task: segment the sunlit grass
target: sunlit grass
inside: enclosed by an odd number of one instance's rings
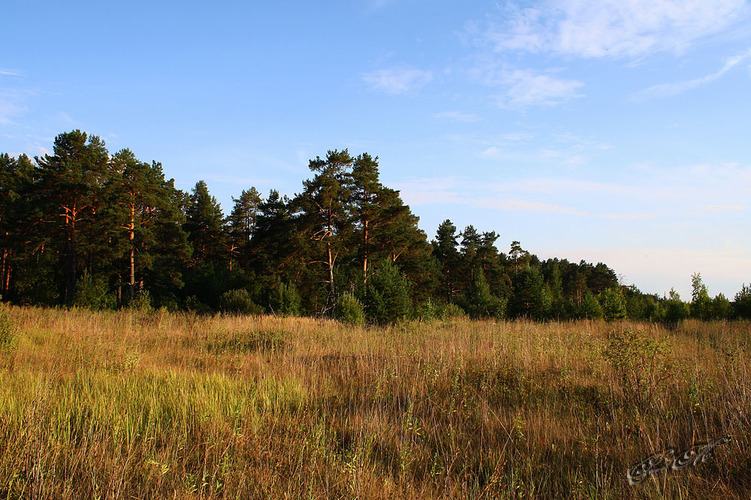
[[[181,314],[9,308],[6,314],[16,328],[9,348],[0,350],[0,495],[11,498],[619,498],[747,498],[751,488],[749,323],[687,323],[672,332],[650,324],[585,322],[559,323],[449,321],[399,324],[388,328],[352,327],[325,320],[268,317],[200,316]],[[649,400],[625,384],[623,370],[603,353],[626,330],[664,347],[667,377],[643,378]],[[734,441],[718,449],[714,460],[689,470],[657,474],[640,485],[628,486],[626,468],[665,446],[682,447],[728,434]]]

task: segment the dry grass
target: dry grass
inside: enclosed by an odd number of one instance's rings
[[[402,324],[389,328],[354,328],[323,320],[262,317],[200,317],[184,314],[74,311],[10,308],[7,313],[18,330],[0,351],[0,495],[9,498],[711,498],[748,498],[751,487],[751,372],[750,323],[686,323],[673,332],[646,324],[584,322],[543,324],[458,321]],[[624,473],[629,466],[666,446],[685,446],[730,434],[733,442],[718,449],[716,459],[689,470],[657,474],[643,483],[629,487]],[[618,367],[603,354],[613,338],[629,330],[664,347],[663,367],[667,375],[642,378],[643,392],[623,382],[631,365]]]

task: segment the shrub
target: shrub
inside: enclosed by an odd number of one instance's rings
[[[349,324],[357,326],[362,326],[365,322],[365,314],[363,306],[357,298],[350,293],[345,293],[340,295],[335,305],[335,315],[336,319]]]
[[[228,313],[243,314],[261,314],[263,311],[261,307],[254,303],[248,291],[242,288],[238,289],[230,290],[221,295],[219,302],[219,306],[221,310]]]
[[[586,292],[583,297],[580,309],[580,312],[583,317],[587,319],[594,319],[592,320],[602,319],[604,315],[602,308],[600,304],[592,293]]]
[[[143,290],[136,295],[128,304],[128,308],[138,312],[147,313],[152,311],[152,307],[150,294],[147,290]]]
[[[611,338],[607,347],[604,352],[605,359],[609,362],[616,372],[627,404],[634,404],[642,408],[653,404],[652,400],[658,390],[667,380],[671,375],[672,362],[670,348],[666,343],[651,339],[628,328],[622,333]]]
[[[302,300],[294,284],[288,284],[278,281],[270,293],[269,298],[269,306],[272,313],[284,316],[299,316],[302,309]]]
[[[441,319],[446,320],[454,318],[466,318],[467,314],[465,310],[456,304],[450,303],[443,306],[440,310],[438,315]]]
[[[506,302],[492,295],[491,291],[483,272],[481,268],[475,271],[474,278],[467,291],[464,300],[464,308],[473,319],[482,318],[503,318],[505,314]]]
[[[409,292],[409,282],[401,273],[398,267],[390,259],[382,261],[379,268],[369,279],[366,288],[365,308],[369,319],[379,324],[384,324],[398,321],[406,317],[410,312],[412,304]]]
[[[116,298],[109,292],[107,284],[104,278],[100,277],[95,277],[90,274],[85,272],[76,283],[73,305],[78,307],[87,308],[93,310],[114,309],[116,305]]]
[[[627,313],[626,306],[626,302],[620,290],[612,288],[606,288],[600,295],[600,302],[603,316],[606,321],[612,321],[626,318]]]

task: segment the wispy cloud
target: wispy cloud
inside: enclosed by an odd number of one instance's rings
[[[521,108],[533,106],[538,107],[548,107],[555,106],[567,101],[584,96],[579,91],[584,85],[581,81],[561,79],[547,74],[536,73],[529,70],[516,70],[507,74],[504,78],[507,88],[504,94],[499,97],[499,106],[513,108]]]
[[[512,3],[505,21],[486,24],[485,29],[475,27],[475,32],[498,51],[521,51],[535,53],[552,53],[581,57],[639,58],[652,53],[664,51],[679,53],[698,40],[721,32],[749,14],[745,0],[621,0],[548,0],[536,7],[524,8]]]
[[[383,69],[364,74],[362,76],[363,81],[373,90],[395,95],[403,94],[425,86],[433,80],[433,74],[429,71],[412,68],[395,68],[393,69]]]
[[[480,207],[488,209],[517,212],[552,213],[583,217],[616,220],[637,220],[655,218],[653,213],[604,213],[588,211],[566,205],[528,199],[530,194],[535,193],[548,195],[564,193],[571,195],[583,193],[597,193],[626,194],[630,190],[618,186],[599,183],[570,181],[550,179],[532,179],[516,183],[480,183],[456,177],[421,179],[403,183],[398,187],[406,201],[411,205],[440,204],[451,204]]]
[[[717,205],[708,205],[700,207],[698,206],[699,210],[711,212],[717,212],[740,211],[744,211],[748,209],[748,205],[723,205],[719,204]]]
[[[702,77],[686,81],[655,85],[640,92],[635,96],[636,100],[643,100],[655,97],[665,97],[679,94],[686,91],[708,84],[720,78],[737,65],[751,57],[751,48],[748,51],[738,56],[730,58],[726,61],[722,68],[716,72]]]
[[[28,92],[8,91],[0,91],[0,125],[8,125],[13,123],[14,118],[24,113],[27,109],[25,102]]]
[[[0,69],[0,76],[21,76],[21,73],[14,71],[1,68]]]

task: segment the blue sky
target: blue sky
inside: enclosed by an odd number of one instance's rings
[[[294,195],[310,175],[306,162],[332,148],[379,155],[383,183],[400,191],[431,239],[442,219],[499,233],[498,247],[505,252],[513,239],[538,256],[608,263],[626,283],[660,295],[674,287],[688,300],[692,273],[700,271],[712,297],[720,292],[731,298],[751,277],[751,4],[742,0],[575,0],[470,2],[440,0],[256,1],[168,1],[92,2],[5,0],[0,8],[0,152],[40,155],[50,150],[56,134],[77,128],[102,137],[112,153],[128,147],[143,161],[157,160],[184,191],[203,178],[228,213],[233,197],[249,186]]]

